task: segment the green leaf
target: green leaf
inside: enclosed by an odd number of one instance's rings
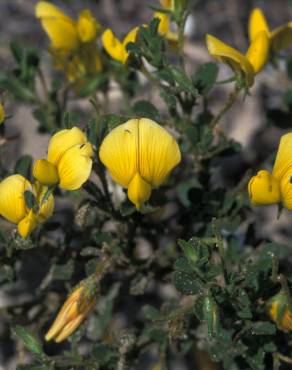
[[[178,242],[179,245],[182,249],[185,255],[190,263],[196,263],[198,259],[198,255],[196,250],[194,246],[190,243],[186,242],[185,240],[179,239]]]
[[[23,84],[22,82],[18,80],[11,76],[7,76],[3,73],[1,74],[0,75],[0,87],[5,90],[6,90],[12,94],[15,98],[23,100],[30,102],[35,102],[36,98],[34,92]]]
[[[127,217],[135,213],[136,211],[136,209],[134,205],[127,200],[120,206],[119,212],[120,210],[120,214],[124,217]]]
[[[192,273],[193,272],[192,265],[191,267],[190,263],[187,258],[183,257],[181,257],[177,259],[174,264],[174,269],[177,270],[188,273]]]
[[[184,72],[178,68],[172,67],[171,69],[172,75],[174,79],[180,88],[184,91],[190,94],[194,97],[197,96],[198,91],[197,90],[194,86],[192,82]]]
[[[143,307],[143,311],[145,316],[147,320],[156,321],[154,320],[159,320],[161,318],[161,314],[159,310],[154,307],[150,305],[146,305]]]
[[[75,260],[71,259],[65,264],[61,265],[55,265],[54,264],[52,273],[53,279],[58,280],[69,280],[73,274],[74,270],[74,261]]]
[[[43,359],[46,357],[46,356],[43,351],[41,342],[38,338],[24,327],[19,325],[17,325],[12,328],[12,332],[19,338],[21,339],[27,349],[38,358]]]
[[[219,69],[216,63],[210,62],[209,62],[200,66],[193,79],[196,87],[201,95],[207,95],[210,91],[215,83],[217,78]]]
[[[117,358],[117,350],[111,346],[107,344],[94,344],[92,348],[91,353],[92,357],[97,361],[100,366],[105,366],[110,363]]]
[[[185,207],[189,207],[191,206],[191,202],[188,195],[190,190],[195,188],[196,189],[201,189],[202,187],[200,183],[197,178],[193,178],[191,179],[180,183],[178,187],[178,193],[179,199],[181,202]]]
[[[142,118],[144,117],[149,118],[153,120],[159,120],[159,113],[157,109],[154,105],[149,102],[144,100],[136,101],[133,107],[133,113],[137,116]]]
[[[184,294],[188,295],[197,294],[201,292],[202,292],[203,288],[198,280],[194,275],[195,274],[190,274],[180,271],[175,271],[172,275],[172,279],[173,283],[177,290]]]
[[[10,44],[10,49],[15,60],[18,64],[21,64],[23,57],[23,50],[21,46],[17,42],[13,41]]]
[[[37,204],[36,201],[35,196],[30,190],[26,190],[24,193],[24,197],[26,206],[27,208],[31,209]]]
[[[19,174],[25,177],[25,178],[29,178],[30,176],[30,172],[33,159],[32,158],[30,155],[24,155],[17,160],[15,167],[15,173]]]
[[[165,89],[160,91],[160,95],[163,100],[164,100],[167,105],[169,109],[175,109],[176,107],[176,99],[174,95],[169,91],[170,90],[165,88]]]
[[[252,333],[256,335],[272,335],[276,333],[276,326],[270,322],[266,321],[259,321],[255,323],[254,323],[251,328]]]

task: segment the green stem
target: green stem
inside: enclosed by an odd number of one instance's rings
[[[233,105],[242,89],[243,88],[236,85],[234,90],[230,93],[226,102],[219,112],[218,113],[212,120],[210,125],[214,128],[220,121],[221,119],[225,114]]]
[[[185,71],[184,56],[184,34],[185,26],[188,15],[188,13],[186,12],[184,12],[183,16],[179,23],[177,24],[178,26],[178,47],[179,61],[182,69]]]
[[[46,103],[47,102],[49,102],[49,93],[47,85],[42,69],[39,67],[37,71],[38,73],[39,78],[44,94]]]

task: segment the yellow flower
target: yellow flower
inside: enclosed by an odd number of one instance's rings
[[[102,43],[104,48],[109,55],[114,59],[124,64],[126,63],[129,55],[128,51],[126,49],[127,44],[131,42],[135,42],[139,28],[140,27],[135,27],[127,34],[125,38],[121,41],[117,38],[116,37],[111,29],[107,29],[103,32],[102,37]]]
[[[78,31],[76,24],[77,23],[64,13],[57,7],[50,3],[45,1],[39,1],[36,6],[36,10],[35,11],[36,17],[40,19],[43,27],[51,41],[52,47],[57,49],[72,50],[77,49],[79,44]]]
[[[51,327],[45,336],[46,341],[53,340],[58,343],[63,341],[75,331],[81,324],[86,318],[89,312],[91,311],[95,304],[97,299],[97,287],[91,284],[90,277],[79,284],[71,293],[63,305]]]
[[[276,323],[278,328],[285,331],[291,331],[292,329],[292,311],[289,307],[289,302],[287,297],[287,293],[283,290],[281,290],[278,294],[271,298],[267,303],[267,311],[272,321]]]
[[[101,161],[108,169],[113,179],[119,184],[128,190],[128,197],[138,210],[142,207],[143,203],[147,201],[150,197],[152,189],[158,187],[164,182],[171,171],[181,161],[181,154],[177,143],[173,137],[162,127],[155,122],[146,118],[140,119],[132,119],[112,130],[105,138],[100,146],[99,155]]]
[[[0,125],[4,122],[5,118],[5,112],[3,104],[0,103]]]
[[[21,175],[16,174],[8,177],[0,183],[0,215],[9,221],[18,225],[18,231],[21,236],[25,238],[36,228],[38,224],[43,222],[52,215],[54,207],[54,199],[51,194],[45,201],[44,197],[48,189],[37,183],[33,185]],[[31,192],[37,204],[32,208],[28,208],[25,199],[25,192]]]
[[[251,13],[249,19],[249,37],[251,42],[254,40],[258,32],[265,31],[269,37],[271,46],[271,48],[274,52],[278,52],[282,49],[287,48],[292,42],[292,22],[289,22],[270,31],[267,21],[263,13],[260,8],[255,8]]]
[[[83,10],[80,14],[77,22],[72,19],[65,14],[57,7],[45,1],[39,1],[36,7],[36,16],[41,20],[42,25],[49,37],[51,42],[49,49],[53,59],[53,63],[55,68],[64,72],[67,78],[70,82],[75,84],[77,88],[82,85],[86,76],[100,72],[102,68],[102,64],[100,54],[96,43],[96,39],[100,30],[100,26],[92,14],[88,9]]]
[[[34,177],[43,185],[50,185],[59,184],[60,187],[67,190],[75,190],[80,188],[89,177],[91,172],[93,150],[92,145],[88,142],[85,134],[78,127],[74,127],[71,129],[62,130],[52,136],[49,143],[47,159],[41,159],[36,161],[34,165],[33,172]]]
[[[171,31],[170,24],[171,26],[170,15],[167,13],[159,12],[155,12],[154,14],[154,18],[158,18],[160,21],[158,28],[158,32],[164,37],[171,42],[177,42],[178,40],[178,34],[174,32]],[[160,2],[161,6],[167,10],[172,10],[174,9],[174,5],[172,0],[160,0]]]
[[[83,42],[90,42],[96,39],[98,33],[100,29],[100,26],[92,15],[92,13],[87,8],[80,13],[79,18],[77,24],[77,28],[79,39]]]
[[[207,47],[210,54],[219,61],[229,65],[234,70],[236,74],[243,74],[247,88],[248,87],[252,86],[254,82],[254,77],[264,66],[268,59],[269,47],[269,37],[265,31],[259,31],[252,41],[248,50],[245,55],[236,49],[233,48],[211,35],[207,34],[206,39]]]
[[[272,173],[265,170],[259,171],[257,175],[251,178],[248,185],[248,190],[251,202],[255,205],[265,205],[276,204],[281,202],[287,209],[292,210],[292,137],[292,133],[287,134],[282,136]]]

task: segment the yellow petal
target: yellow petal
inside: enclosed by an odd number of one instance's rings
[[[127,58],[127,55],[122,43],[116,38],[111,29],[106,29],[103,33],[101,39],[102,37],[102,43],[104,48],[109,55],[114,59],[123,63],[124,63]]]
[[[280,180],[286,172],[292,165],[292,133],[289,133],[282,136],[280,142],[275,162],[273,169],[273,176],[280,181]]]
[[[123,47],[126,48],[127,44],[131,42],[135,42],[137,36],[138,30],[139,32],[139,27],[136,27],[132,29],[126,36],[123,40]]]
[[[31,183],[22,176],[17,174],[8,177],[0,183],[0,215],[2,216],[11,222],[17,223],[26,216],[27,212],[24,196],[24,192],[29,189],[31,189]]]
[[[97,298],[96,294],[92,294],[88,295],[84,294],[84,285],[81,284],[80,286],[73,290],[64,303],[59,312],[51,327],[47,333],[45,337],[46,341],[53,339],[57,342],[60,342],[67,338],[83,321],[94,306]]]
[[[158,187],[163,183],[170,172],[181,160],[181,154],[177,142],[164,128],[152,120],[143,117],[142,119],[138,120],[139,140],[139,166],[138,170],[143,179],[144,179],[153,187]]]
[[[251,203],[257,206],[260,205],[266,205],[275,204],[279,203],[281,199],[280,194],[280,188],[278,180],[271,175],[268,171],[262,170],[257,173],[257,175],[251,178],[248,185],[248,191]]]
[[[56,343],[59,343],[63,341],[75,331],[81,324],[85,319],[86,317],[87,316],[79,315],[78,316],[66,324],[62,329],[55,337],[54,339]]]
[[[73,320],[78,316],[77,305],[77,301],[68,301],[68,298],[63,305],[52,325],[48,332],[46,333],[45,337],[46,341],[53,339],[59,334],[67,323]]]
[[[28,214],[28,215],[23,218],[18,224],[18,232],[23,238],[27,238],[32,231],[36,228],[38,223],[37,218],[37,216],[33,213],[32,209]]]
[[[220,61],[229,65],[238,73],[238,71],[242,71],[244,73],[247,86],[251,86],[254,81],[254,72],[253,67],[250,63],[246,56],[241,53],[237,50],[229,46],[213,36],[207,34],[206,39],[207,47],[209,52],[212,56]]]
[[[158,18],[160,21],[158,28],[158,32],[165,38],[170,41],[174,42],[178,41],[178,34],[170,30],[170,19],[168,14],[163,13],[159,12],[155,12],[154,14],[154,18]]]
[[[284,312],[281,324],[282,329],[284,330],[291,331],[292,329],[292,312],[288,309],[290,308],[286,308]]]
[[[266,31],[261,31],[256,34],[247,52],[246,56],[249,61],[253,67],[255,73],[258,73],[264,66],[267,62],[269,57],[269,47],[270,43],[268,35]]]
[[[95,298],[92,302],[87,303],[86,308],[77,316],[66,324],[62,329],[55,337],[55,342],[58,343],[62,342],[64,340],[74,332],[82,323],[87,317],[88,314],[92,309],[96,302]]]
[[[62,329],[55,337],[55,341],[56,343],[60,343],[61,342],[67,338],[80,326],[94,306],[96,302],[96,298],[91,301],[87,302],[86,306],[85,307],[80,314],[68,322],[67,323]]]
[[[288,48],[292,43],[292,22],[290,22],[277,28],[271,32],[271,41],[272,49],[276,52],[280,51],[280,50]]]
[[[249,19],[249,23],[248,27],[250,43],[251,42],[255,39],[255,37],[259,31],[266,31],[267,35],[269,35],[270,34],[269,27],[267,23],[266,19],[261,9],[257,8],[255,8],[251,13]]]
[[[117,183],[126,188],[127,188],[131,180],[138,170],[138,119],[132,119],[112,130],[104,139],[99,150],[99,156],[101,161],[108,169],[112,177]]]
[[[165,8],[166,9],[173,9],[174,7],[173,0],[160,0],[160,2],[161,6]]]
[[[280,182],[280,187],[282,202],[285,208],[292,210],[292,167],[288,168],[284,175],[281,177]]]
[[[0,103],[0,124],[2,124],[4,122],[5,118],[5,111],[3,106],[4,105]]]
[[[151,185],[142,178],[139,173],[136,173],[135,175],[129,184],[127,193],[129,198],[131,202],[135,204],[136,208],[139,210],[143,204],[144,203],[150,198],[151,194]]]
[[[87,141],[86,135],[77,127],[73,127],[72,129],[65,129],[58,132],[51,137],[48,148],[48,158],[47,156],[48,161],[57,166],[58,163],[63,154],[69,149],[74,146],[77,145],[85,144]]]
[[[92,41],[96,38],[98,31],[100,27],[97,22],[95,18],[93,16],[90,10],[86,9],[80,13],[80,15],[77,24],[77,28],[79,37],[82,42],[88,42]]]
[[[75,190],[80,188],[88,179],[90,175],[92,166],[92,161],[90,157],[93,155],[93,151],[92,147],[90,143],[85,143],[87,144],[77,145],[67,150],[61,158],[58,165],[58,172],[60,180],[59,185],[62,188],[68,190]]]
[[[70,50],[78,48],[78,35],[75,22],[69,17],[65,14],[57,7],[50,3],[45,1],[39,1],[35,9],[36,17],[41,20],[42,25],[50,39],[53,46],[58,49],[68,49]]]
[[[56,166],[49,162],[45,159],[39,159],[41,160],[37,160],[34,164],[33,171],[33,175],[41,184],[46,185],[53,185],[58,183],[59,182],[59,178],[58,173]]]

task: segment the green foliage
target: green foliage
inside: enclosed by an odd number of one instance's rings
[[[196,355],[196,348],[201,348],[217,369],[236,370],[286,370],[290,368],[291,332],[281,330],[270,320],[265,303],[281,289],[281,273],[292,286],[289,246],[259,236],[247,197],[246,188],[251,172],[245,172],[250,155],[219,126],[222,118],[237,100],[241,108],[242,96],[233,76],[228,82],[234,83],[234,90],[221,108],[213,109],[214,102],[221,93],[218,89],[218,65],[213,62],[201,63],[190,61],[184,50],[184,26],[189,11],[184,0],[175,0],[173,9],[165,9],[154,5],[153,9],[169,15],[177,27],[178,41],[172,42],[159,32],[159,19],[155,18],[139,28],[137,39],[126,46],[130,56],[125,64],[110,59],[106,52],[102,52],[103,71],[85,76],[76,85],[57,70],[47,77],[42,53],[35,49],[12,42],[10,48],[14,61],[13,67],[0,73],[0,88],[7,93],[7,98],[28,104],[38,124],[39,132],[51,135],[57,131],[80,125],[94,149],[92,176],[81,189],[71,192],[50,186],[43,202],[54,192],[57,209],[52,217],[37,228],[28,239],[21,239],[11,225],[0,229],[0,285],[11,298],[22,289],[25,297],[0,310],[12,332],[11,341],[14,347],[30,354],[26,363],[18,363],[18,370],[60,370],[155,369],[172,370],[180,361],[186,369],[205,368]],[[98,156],[99,148],[105,136],[114,128],[130,119],[143,117],[155,120],[171,132],[179,144],[182,154],[182,161],[159,189],[153,189],[152,196],[140,213],[127,198],[125,191],[110,179]],[[46,343],[44,337],[71,289],[86,277],[90,281],[94,276],[101,287],[95,297],[97,301],[87,319],[64,344]],[[292,106],[292,88],[287,82],[276,105],[265,107],[267,122],[283,129],[291,128]],[[29,153],[15,160],[14,170],[1,158],[1,177],[17,172],[32,181],[32,158]],[[35,193],[29,188],[24,194],[26,208],[36,211],[38,207]],[[286,63],[287,80],[292,80],[292,61],[288,57]],[[1,132],[1,139],[7,140],[6,121]],[[110,97],[117,92],[118,99]],[[205,6],[200,1],[195,6]],[[244,99],[254,99],[252,94]]]

